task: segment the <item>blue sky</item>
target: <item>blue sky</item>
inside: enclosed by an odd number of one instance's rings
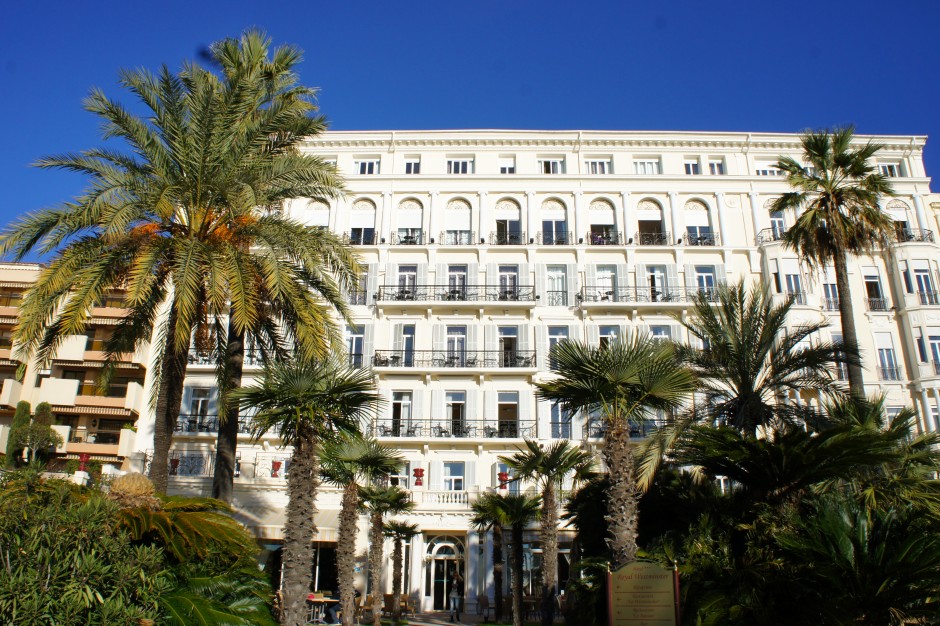
[[[0,67],[4,88],[0,103],[4,146],[0,153],[1,223],[24,212],[61,203],[81,191],[83,179],[68,173],[40,171],[28,165],[40,156],[100,146],[97,119],[80,109],[81,100],[93,85],[120,99],[128,100],[115,83],[120,67],[177,68],[211,42],[260,25],[279,43],[294,43],[306,51],[301,73],[304,84],[321,87],[320,105],[335,129],[491,128],[786,131],[854,122],[862,133],[928,134],[927,173],[940,173],[940,47],[935,42],[940,21],[940,3],[935,0],[772,2],[683,0],[567,2],[515,0],[464,2],[356,2],[203,0],[152,2],[9,1],[0,12]]]

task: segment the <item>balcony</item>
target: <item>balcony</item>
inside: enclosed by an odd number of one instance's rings
[[[345,243],[352,245],[377,245],[378,239],[376,232],[357,233],[345,233],[343,238]]]
[[[686,237],[686,244],[689,246],[710,246],[712,247],[720,245],[718,234],[714,233],[702,234],[694,234],[687,232]]]
[[[404,368],[436,368],[440,369],[455,368],[477,369],[484,368],[490,369],[515,368],[536,368],[536,352],[532,350],[525,351],[517,350],[464,351],[456,352],[425,350],[408,351],[404,350],[377,350],[373,358],[373,367]]]
[[[422,245],[424,242],[424,233],[418,230],[417,232],[392,234],[392,244],[397,245]]]
[[[798,305],[806,305],[806,296],[805,292],[799,291],[789,291],[789,289],[786,293],[787,297],[792,299],[793,302]]]
[[[473,231],[465,230],[447,230],[440,233],[438,241],[440,245],[447,246],[467,246],[476,244],[476,235]]]
[[[534,438],[536,434],[536,422],[532,420],[470,420],[449,419],[412,420],[408,421],[393,419],[378,419],[370,428],[370,434],[377,437],[388,437],[411,438],[426,440],[447,439],[507,439]]]
[[[590,231],[585,235],[585,240],[589,245],[596,246],[625,245],[625,242],[622,234],[618,232],[598,231]]]
[[[181,414],[178,418],[173,432],[184,434],[218,433],[220,424],[218,414]],[[250,425],[252,419],[248,416],[239,416],[238,425],[238,433],[243,434],[249,434],[251,430]]]
[[[635,241],[637,245],[644,246],[662,246],[671,245],[673,241],[670,232],[637,232],[635,235]]]
[[[578,296],[583,304],[610,304],[614,303],[635,304],[679,304],[692,302],[700,294],[704,294],[710,302],[717,302],[717,294],[716,289],[691,287],[613,287],[605,285],[584,286]]]
[[[896,232],[896,238],[898,243],[920,242],[931,243],[935,241],[933,230],[915,229],[902,229]]]
[[[461,490],[416,490],[410,492],[410,497],[412,501],[420,507],[425,508],[431,507],[466,508],[476,499],[477,493]]]
[[[878,312],[883,312],[888,311],[888,303],[886,298],[876,298],[868,297],[867,300],[867,307],[869,311]]]
[[[662,427],[666,425],[666,420],[659,419],[631,423],[630,428],[630,434],[631,438],[644,438]],[[607,425],[605,421],[596,419],[591,419],[585,424],[584,431],[585,438],[590,439],[602,439],[606,435]]]
[[[571,245],[574,243],[572,234],[566,232],[552,233],[547,233],[539,232],[536,236],[536,243],[543,245],[553,245],[557,246],[562,245]]]
[[[883,381],[900,381],[901,377],[899,368],[895,366],[885,367],[887,366],[878,366],[877,371],[878,371],[879,379]]]
[[[472,303],[485,302],[509,303],[514,302],[534,304],[536,299],[534,286],[521,286],[511,287],[478,285],[456,286],[445,285],[410,285],[406,286],[392,285],[380,286],[377,299],[379,303],[395,302],[400,303],[410,303],[443,302],[452,303],[468,302]]]
[[[937,306],[940,302],[940,298],[937,291],[920,291],[918,293],[920,304],[926,306]]]
[[[759,232],[756,238],[756,244],[759,246],[774,242],[782,241],[787,231],[785,228],[776,228],[772,227],[763,229]]]
[[[546,297],[545,306],[569,306],[568,297],[568,291],[557,291],[553,290],[545,292]]]
[[[494,245],[526,245],[527,243],[526,232],[491,232],[489,244]]]
[[[189,367],[215,367],[220,356],[213,351],[203,351],[192,348],[188,355],[187,360]],[[262,351],[256,348],[250,348],[245,350],[243,360],[243,365],[247,367],[258,367],[263,366]]]
[[[347,297],[347,303],[351,305],[368,305],[368,296],[367,291],[363,290],[348,292]]]
[[[839,298],[823,298],[823,306],[825,310],[830,311],[839,311]]]

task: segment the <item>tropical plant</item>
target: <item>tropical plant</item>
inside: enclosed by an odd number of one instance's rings
[[[293,69],[300,55],[294,47],[279,47],[268,61],[269,38],[251,30],[238,41],[215,45],[213,55],[224,77],[191,63],[176,75],[164,66],[156,75],[145,70],[121,71],[120,82],[149,112],[141,118],[96,89],[84,102],[85,108],[103,120],[105,139],[116,138],[131,148],[126,152],[104,148],[40,159],[39,167],[67,170],[88,176],[91,185],[80,197],[58,209],[35,212],[18,219],[0,235],[0,252],[18,260],[35,253],[53,256],[23,299],[14,333],[20,359],[46,363],[66,336],[84,333],[92,305],[111,290],[122,290],[128,311],[105,346],[110,364],[154,338],[151,368],[156,382],[150,399],[156,413],[151,474],[159,492],[166,492],[170,439],[179,413],[187,356],[194,339],[201,346],[212,333],[226,340],[220,320],[228,318],[237,336],[256,332],[262,341],[283,351],[291,340],[305,358],[326,357],[337,330],[334,311],[346,314],[340,290],[356,282],[357,268],[353,255],[337,236],[266,209],[295,197],[333,197],[341,185],[334,168],[317,157],[297,153],[299,142],[324,130],[324,118],[315,115],[314,90],[296,85]],[[221,468],[234,468],[234,451],[225,447]],[[105,367],[104,384],[114,368]]]
[[[694,386],[693,374],[677,361],[674,347],[646,336],[634,335],[623,341],[616,341],[602,347],[593,347],[581,342],[563,341],[553,347],[551,352],[552,370],[559,378],[536,384],[539,396],[547,400],[559,403],[570,412],[582,411],[586,415],[599,415],[605,427],[604,459],[611,483],[608,518],[611,536],[612,567],[616,568],[635,559],[637,547],[637,509],[640,492],[637,484],[634,451],[630,439],[631,424],[638,424],[656,415],[675,411],[689,398]]]
[[[384,525],[384,534],[393,540],[393,581],[392,586],[393,598],[392,602],[393,610],[392,619],[397,622],[401,616],[401,605],[403,570],[403,542],[408,541],[420,533],[417,525],[397,520],[391,520]]]
[[[470,526],[482,532],[492,532],[492,551],[494,594],[494,617],[496,622],[500,622],[502,617],[504,580],[504,545],[503,536],[504,528],[507,526],[502,505],[502,496],[496,493],[489,492],[484,494],[471,503],[471,515]]]
[[[796,223],[783,236],[784,244],[800,254],[804,263],[817,270],[832,262],[838,292],[843,341],[849,354],[859,353],[847,266],[847,255],[869,253],[886,245],[894,227],[891,217],[879,207],[879,199],[894,192],[888,179],[879,172],[872,158],[883,147],[870,141],[860,146],[854,142],[854,127],[850,126],[830,130],[806,131],[801,135],[802,163],[789,156],[781,156],[775,166],[785,173],[787,182],[794,190],[776,199],[771,207],[775,212],[793,208],[797,213]],[[861,362],[848,362],[848,377],[851,394],[861,398],[865,395]]]
[[[526,439],[524,449],[511,456],[502,456],[498,459],[513,470],[515,480],[526,480],[535,482],[540,491],[543,505],[540,524],[540,535],[542,550],[542,608],[541,613],[543,626],[550,626],[554,620],[555,596],[558,586],[558,506],[557,493],[562,487],[566,478],[571,477],[574,486],[591,478],[594,472],[593,454],[573,445],[566,440],[559,440],[546,447],[535,441]]]
[[[370,587],[373,600],[372,613],[374,626],[381,626],[383,594],[382,572],[383,568],[384,528],[383,522],[386,515],[400,515],[413,510],[416,505],[411,499],[410,493],[397,486],[384,487],[376,485],[366,485],[360,491],[360,502],[369,515],[370,528],[369,535],[369,569]]]
[[[34,422],[16,428],[10,432],[9,437],[15,450],[26,450],[28,462],[39,461],[43,466],[49,450],[53,450],[63,444],[63,439],[57,432],[47,425]]]
[[[314,520],[316,495],[320,480],[319,450],[321,442],[334,436],[339,432],[357,432],[359,419],[372,413],[380,403],[370,371],[351,368],[338,355],[321,361],[296,360],[290,363],[269,363],[257,385],[236,389],[231,396],[245,408],[258,411],[252,421],[252,431],[255,438],[275,429],[283,445],[293,446],[287,482],[288,505],[286,511],[283,551],[283,606],[281,624],[293,624],[305,620],[305,600],[309,591],[313,544],[316,528]]]
[[[343,489],[338,532],[337,559],[338,590],[344,625],[351,626],[355,613],[355,589],[354,585],[355,547],[359,507],[359,491],[361,486],[370,484],[398,470],[404,462],[400,452],[382,446],[375,438],[366,438],[357,433],[344,433],[323,443],[321,454],[321,474],[327,482]]]
[[[31,407],[30,403],[26,401],[19,401],[16,406],[10,427],[11,432],[30,423]],[[17,460],[22,454],[22,447],[17,448],[12,438],[8,436],[6,447],[5,460],[7,467],[12,468],[16,466]]]
[[[497,496],[498,500],[499,515],[509,529],[511,539],[509,553],[509,562],[511,574],[511,581],[513,616],[513,626],[523,626],[523,572],[524,558],[523,541],[525,528],[538,520],[541,513],[541,499],[537,496],[525,494],[509,494],[504,496]]]

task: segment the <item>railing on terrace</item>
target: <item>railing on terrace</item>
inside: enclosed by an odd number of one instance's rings
[[[569,306],[568,297],[568,291],[545,291],[546,299],[544,306]]]
[[[181,433],[218,433],[220,422],[218,414],[181,414],[177,419],[174,432]],[[250,433],[250,428],[251,418],[247,416],[239,416],[238,421],[238,432],[245,434]]]
[[[373,232],[372,234],[366,233],[346,233],[344,236],[344,241],[351,245],[376,245],[378,241],[378,234]]]
[[[635,243],[642,246],[665,245],[671,245],[673,242],[670,231],[653,233],[651,232],[637,232],[634,239]]]
[[[468,350],[457,352],[426,350],[376,350],[373,359],[373,366],[380,367],[489,368],[535,368],[536,354],[535,350],[488,350],[478,351]]]
[[[758,246],[765,244],[782,240],[786,232],[786,229],[780,228],[772,228],[761,229],[756,238],[756,242]]]
[[[625,241],[622,233],[616,232],[595,232],[589,231],[585,236],[584,241],[590,245],[596,246],[613,245],[624,245]]]
[[[444,505],[461,506],[466,507],[475,499],[475,495],[470,492],[462,490],[416,490],[410,492],[410,499],[418,505]]]
[[[522,438],[534,438],[536,434],[536,422],[532,420],[457,420],[449,418],[445,419],[415,420],[400,420],[384,418],[376,420],[369,428],[371,435],[379,437],[397,437],[431,439],[477,438],[491,439]]]
[[[424,241],[424,232],[416,232],[418,233],[404,234],[400,234],[396,233],[391,235],[392,243],[398,245],[421,245]]]
[[[472,245],[476,245],[476,235],[473,231],[465,230],[447,230],[440,233],[438,241],[439,244],[453,246]]]
[[[348,292],[347,297],[347,303],[351,305],[368,305],[368,295],[366,290],[360,290]]]
[[[254,468],[254,478],[286,479],[288,474],[291,459],[290,455],[282,453],[259,453],[255,455]]]
[[[215,366],[218,360],[223,357],[213,350],[204,351],[196,349],[191,349],[188,355],[188,364],[195,366]],[[246,366],[259,366],[263,365],[262,353],[261,350],[254,348],[245,349],[243,363]]]
[[[935,375],[940,375],[940,361],[933,361],[932,364],[933,371]]]
[[[922,305],[930,305],[935,306],[940,304],[940,298],[938,298],[938,291],[919,291],[918,293],[921,306]]]
[[[934,234],[932,230],[920,229],[901,229],[896,234],[898,243],[917,242],[934,242]]]
[[[887,298],[867,298],[867,305],[869,311],[887,311],[888,307]]]
[[[823,298],[823,305],[826,311],[835,311],[839,310],[839,298]]]
[[[878,369],[879,379],[886,381],[897,381],[901,380],[900,371],[898,367],[888,367],[880,366],[876,369]]]
[[[648,436],[660,428],[666,425],[666,420],[654,419],[656,420],[645,420],[641,422],[635,422],[630,424],[630,436],[633,438],[639,438]],[[594,439],[603,438],[607,430],[607,425],[605,421],[591,419],[586,423],[584,429],[585,437]]]
[[[504,233],[496,232],[491,232],[489,242],[492,245],[526,245],[528,242],[525,232],[522,231],[518,232],[508,232]]]
[[[548,233],[538,232],[536,236],[536,243],[543,245],[573,245],[573,238],[572,234],[567,232],[554,233]]]
[[[686,243],[689,246],[717,246],[721,244],[717,233],[701,234],[691,234],[687,232]]]
[[[456,287],[445,284],[440,285],[416,285],[410,286],[388,285],[380,286],[378,294],[378,301],[383,302],[393,301],[404,302],[410,301],[421,302],[511,302],[515,301],[524,302],[535,302],[535,286],[520,286],[512,287],[480,285],[471,285]]]
[[[800,291],[787,291],[786,295],[793,300],[794,303],[800,305],[806,305],[806,296],[804,292]]]
[[[579,296],[583,302],[593,303],[602,302],[641,303],[659,303],[690,302],[699,294],[704,294],[709,301],[717,301],[717,290],[709,288],[687,287],[638,287],[634,286],[616,287],[602,285],[584,286]]]
[[[214,475],[215,453],[183,450],[170,450],[169,455],[169,477],[204,477]],[[145,476],[149,474],[152,462],[153,450],[147,450],[144,471]]]

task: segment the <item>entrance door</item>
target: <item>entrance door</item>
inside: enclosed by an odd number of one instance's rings
[[[464,544],[462,539],[452,536],[437,536],[430,539],[427,550],[425,586],[425,598],[430,601],[432,610],[442,611],[450,609],[449,595],[455,576],[460,580],[465,594],[466,592],[466,573],[464,569]]]

